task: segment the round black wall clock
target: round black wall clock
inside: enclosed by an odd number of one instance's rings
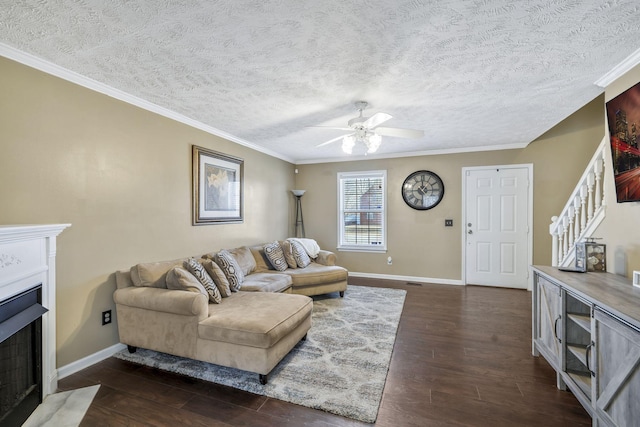
[[[402,196],[406,204],[412,208],[418,210],[428,210],[438,205],[444,196],[444,184],[440,177],[431,171],[421,170],[412,173],[405,179],[402,188]]]

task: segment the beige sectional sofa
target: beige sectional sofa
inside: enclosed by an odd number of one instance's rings
[[[188,258],[162,262],[138,264],[130,269],[116,272],[117,288],[114,295],[120,341],[128,346],[131,353],[139,347],[258,373],[261,384],[266,384],[269,373],[279,362],[310,330],[313,301],[307,296],[338,291],[343,296],[347,286],[347,270],[335,265],[335,254],[322,250],[313,262],[304,268],[292,268],[282,272],[276,272],[265,255],[262,245],[229,250],[245,275],[239,291],[230,293],[216,305],[198,283],[176,284],[169,272],[183,265]]]
[[[255,245],[255,246],[239,248],[230,250],[239,262],[244,271],[251,271],[246,275],[242,290],[261,291],[283,291],[310,296],[338,292],[343,296],[347,288],[348,273],[346,269],[336,265],[337,259],[336,255],[332,252],[324,250],[320,250],[316,258],[305,268],[289,268],[281,272],[274,269],[264,253],[264,245]],[[248,249],[253,257],[243,256]],[[290,289],[284,289],[287,282]],[[252,259],[256,266],[252,268]]]

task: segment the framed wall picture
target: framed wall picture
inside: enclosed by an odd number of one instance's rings
[[[243,159],[231,156],[194,145],[192,149],[193,173],[193,193],[192,197],[193,225],[199,225],[243,222]]]
[[[640,83],[637,84],[617,96],[606,103],[607,116],[610,138],[613,172],[614,174],[617,202],[640,202],[640,188],[637,184],[640,171],[640,118]]]

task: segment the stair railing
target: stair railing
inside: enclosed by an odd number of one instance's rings
[[[605,136],[577,184],[560,215],[552,217],[549,231],[552,236],[552,266],[566,266],[575,260],[575,243],[590,237],[605,216],[605,198],[603,181],[606,149],[608,140]]]

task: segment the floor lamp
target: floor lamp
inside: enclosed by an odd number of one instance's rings
[[[304,194],[306,190],[291,190],[296,198],[295,221],[295,227],[294,231],[295,237],[306,237],[305,232],[303,217],[301,202],[301,198]],[[299,236],[299,229],[301,230],[301,234]]]

